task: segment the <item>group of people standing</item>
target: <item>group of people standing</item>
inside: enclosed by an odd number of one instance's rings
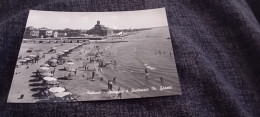
[[[165,51],[161,52],[163,51],[159,50],[155,52],[155,55],[159,54],[160,55],[164,54],[165,56],[166,52]],[[172,56],[172,54],[173,53],[169,52],[169,55]]]

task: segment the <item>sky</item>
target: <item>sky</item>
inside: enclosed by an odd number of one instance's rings
[[[147,28],[164,26],[168,26],[165,8],[157,8],[159,9],[141,10],[137,11],[105,12],[64,12],[48,11],[30,10],[26,26],[32,26],[36,28],[47,27],[45,28],[54,29],[63,29],[67,28],[76,29],[91,29],[96,24],[97,20],[99,20],[101,25],[103,25],[110,28],[117,29],[127,29],[132,28],[130,29],[141,28]]]

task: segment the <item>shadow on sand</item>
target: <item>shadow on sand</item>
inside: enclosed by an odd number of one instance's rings
[[[43,83],[31,83],[33,84],[29,84],[29,86],[43,86]]]
[[[72,80],[67,77],[60,77],[56,79],[61,80]]]
[[[64,68],[60,69],[57,70],[61,71],[68,71]]]
[[[40,79],[33,79],[29,80],[29,82],[38,82],[42,80]]]
[[[33,94],[32,96],[37,99],[44,99],[48,97],[46,95],[42,95],[44,94],[40,91],[38,92]]]
[[[45,90],[42,88],[33,88],[29,90],[36,92]]]

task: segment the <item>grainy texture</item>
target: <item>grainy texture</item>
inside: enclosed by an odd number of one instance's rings
[[[169,0],[41,0],[1,0],[0,3],[0,85],[0,117],[6,117],[21,116],[30,117],[34,116],[47,117],[52,116],[59,117],[82,116],[164,116],[233,116],[259,116],[260,98],[260,80],[259,76],[260,72],[260,42],[259,11],[259,2],[256,0]],[[149,9],[159,7],[166,7],[175,56],[181,84],[183,95],[179,96],[160,97],[156,98],[122,100],[69,103],[27,104],[6,104],[8,93],[12,79],[13,72],[28,14],[30,9],[38,10],[59,11],[117,11]]]

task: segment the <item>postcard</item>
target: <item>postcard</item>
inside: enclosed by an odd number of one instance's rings
[[[57,102],[91,101],[142,98],[152,97],[181,95],[181,89],[177,72],[170,34],[167,19],[165,8],[158,8],[156,9],[134,11],[102,12],[68,12],[46,11],[30,10],[14,73],[11,86],[8,97],[7,103],[34,103]]]

